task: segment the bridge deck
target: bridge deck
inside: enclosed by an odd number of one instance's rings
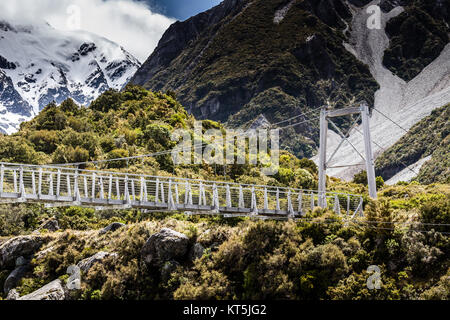
[[[195,180],[173,177],[161,177],[92,170],[83,170],[53,166],[39,166],[19,164],[0,163],[0,202],[9,203],[22,203],[35,202],[55,206],[85,206],[100,209],[114,209],[137,208],[155,211],[179,211],[197,214],[217,214],[229,216],[247,216],[293,218],[304,216],[308,210],[313,210],[323,198],[325,205],[338,214],[342,213],[353,217],[358,214],[362,215],[362,197],[358,195],[330,192],[320,193],[316,191],[272,186],[251,185],[214,181]]]

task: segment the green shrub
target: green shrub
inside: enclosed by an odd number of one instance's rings
[[[108,153],[108,159],[116,159],[129,157],[129,153],[127,150],[123,149],[115,149]],[[125,160],[118,160],[114,161],[108,162],[108,166],[111,168],[123,168],[127,166],[127,161]]]
[[[420,208],[420,216],[423,223],[434,224],[450,224],[450,196],[445,198],[435,199],[430,200],[423,204]],[[448,228],[438,226],[424,226],[428,229],[432,229],[444,232],[448,232]]]

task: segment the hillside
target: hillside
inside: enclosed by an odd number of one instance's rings
[[[137,72],[131,82],[152,90],[175,91],[179,100],[190,113],[201,119],[219,120],[233,127],[247,126],[262,114],[269,122],[274,123],[320,107],[328,102],[337,109],[356,100],[365,100],[373,104],[374,93],[378,88],[367,67],[346,50],[343,44],[345,40],[344,30],[352,16],[349,8],[341,0],[336,1],[236,0],[226,0],[217,7],[183,22],[178,22],[171,26],[162,38],[156,50]],[[284,132],[284,146],[300,157],[309,157],[317,150],[318,136],[317,123],[307,123]],[[310,114],[299,118],[299,121],[316,117]]]
[[[98,98],[87,108],[77,105],[71,98],[58,105],[51,103],[46,107],[31,121],[22,123],[19,131],[12,135],[0,135],[0,161],[18,163],[41,164],[55,164],[81,162],[106,159],[113,159],[158,152],[174,148],[178,144],[169,137],[175,129],[186,129],[194,137],[194,117],[187,114],[181,104],[170,95],[148,91],[139,87],[129,85],[121,92],[108,90]],[[257,184],[290,185],[308,189],[314,188],[317,184],[317,168],[311,161],[298,159],[288,152],[282,151],[280,161],[281,172],[272,177],[262,175],[261,166],[239,165],[209,165],[205,163],[198,165],[174,166],[171,154],[159,155],[152,157],[127,161],[115,161],[97,165],[98,169],[124,170],[135,173],[142,173],[165,176],[169,175],[216,180],[232,180]],[[214,129],[224,130],[223,125],[206,119],[203,123],[203,130]]]
[[[367,186],[330,178],[329,190],[363,194],[365,218],[347,222],[330,211],[316,208],[299,221],[256,221],[243,217],[228,219],[220,217],[150,212],[138,209],[97,211],[91,208],[71,207],[48,207],[37,204],[1,204],[0,211],[0,299],[102,300],[117,299],[299,299],[449,299],[448,277],[450,268],[448,258],[449,244],[446,227],[435,224],[450,224],[450,191],[447,185],[422,186],[415,183],[390,187],[381,186],[378,201],[368,200]],[[33,120],[22,124],[18,133],[0,137],[0,161],[35,163],[60,163],[112,158],[163,150],[173,147],[168,135],[175,128],[191,129],[194,120],[172,96],[148,91],[134,86],[128,86],[121,92],[109,90],[95,100],[89,108],[80,107],[69,99],[60,105],[50,104]],[[147,158],[143,160],[117,161],[97,166],[107,169],[158,175],[224,180],[248,183],[310,188],[317,188],[317,167],[309,160],[300,160],[284,151],[280,159],[280,173],[271,178],[262,175],[258,166],[234,165],[226,167],[205,165],[178,167],[167,157]],[[378,265],[381,269],[382,290],[366,290],[368,265]],[[80,289],[75,288],[66,271],[71,264],[81,267]],[[208,120],[203,122],[205,128],[223,128],[219,123]]]
[[[390,44],[384,55],[383,64],[394,73],[406,81],[409,81],[416,77],[425,67],[437,58],[449,41],[450,26],[447,24],[450,19],[450,0],[439,1],[419,0],[401,0],[397,2],[405,7],[405,11],[398,16],[392,19],[387,23],[386,30],[390,40]],[[388,11],[394,7],[389,1],[384,1],[383,9]]]
[[[420,169],[419,175],[416,179],[422,183],[431,183],[435,182],[450,183],[450,174],[449,170],[450,164],[450,146],[449,142],[450,126],[450,104],[435,110],[431,114],[411,128],[409,132],[377,159],[376,164],[377,174],[382,176],[387,181],[404,168],[413,164],[424,158],[431,156],[431,160],[427,161]]]
[[[38,206],[3,206],[0,215],[0,267],[0,297],[11,299],[91,300],[139,300],[170,299],[220,300],[224,299],[343,300],[373,300],[449,299],[449,238],[438,231],[447,231],[446,227],[434,227],[420,224],[450,223],[450,193],[447,186],[429,186],[410,185],[390,187],[380,192],[380,202],[370,202],[365,210],[366,218],[358,222],[344,222],[337,216],[319,209],[307,214],[304,220],[298,222],[254,221],[247,218],[225,219],[221,218],[147,213],[136,210],[95,211],[87,208],[46,208]],[[366,284],[369,274],[366,270],[369,265],[378,265],[381,271],[381,290],[368,290]],[[67,269],[71,264],[80,266],[80,289],[66,289],[71,283]]]
[[[261,122],[277,123],[293,116],[302,123],[282,133],[282,147],[301,157],[313,157],[318,147],[318,125],[315,112],[308,112],[324,105],[338,108],[363,100],[399,121],[408,129],[436,108],[450,100],[446,75],[449,68],[448,49],[448,1],[396,0],[335,0],[331,1],[289,0],[252,1],[230,0],[184,22],[177,22],[165,33],[155,51],[137,72],[131,81],[152,90],[173,91],[189,112],[198,118],[219,120],[232,127],[247,127],[256,119],[256,127]],[[394,128],[386,128],[375,115],[372,120],[377,143],[387,149],[405,133]],[[375,4],[382,8],[381,31],[367,28],[368,13],[365,8]],[[336,166],[348,164],[357,156],[348,145],[336,157],[341,160]],[[362,168],[332,170],[331,174],[341,178],[349,179]],[[361,147],[362,138],[354,133],[350,139],[354,145]],[[401,109],[414,109],[406,117],[398,116]],[[337,134],[328,141],[332,149],[338,143]],[[339,122],[345,128],[350,119],[343,119]],[[375,155],[383,151],[375,145]]]
[[[450,45],[447,41],[442,51],[434,50],[433,56],[438,55],[431,63],[429,57],[415,57],[416,65],[411,69],[408,60],[399,60],[398,71],[392,70],[384,64],[384,60],[390,49],[396,42],[393,32],[389,36],[389,24],[397,18],[406,16],[408,20],[416,20],[419,27],[428,23],[431,15],[422,15],[412,16],[412,12],[427,11],[429,6],[438,8],[444,1],[358,1],[364,4],[379,4],[385,9],[381,13],[381,29],[367,29],[367,21],[370,16],[367,12],[368,6],[358,7],[353,7],[353,16],[349,33],[349,42],[344,45],[351,52],[362,62],[369,66],[371,73],[381,87],[375,94],[374,107],[370,120],[370,127],[373,153],[376,158],[397,142],[418,122],[431,114],[433,110],[448,104],[450,100],[450,85],[448,75],[450,71]],[[337,167],[326,172],[333,176],[348,180],[352,179],[355,174],[364,169],[361,165],[361,159],[352,147],[360,151],[364,150],[364,141],[361,127],[357,127],[349,136],[349,143],[344,143],[335,156],[332,166]],[[406,23],[396,35],[400,37],[401,46],[424,49],[421,39],[425,37],[431,39],[435,36],[426,36],[430,31],[424,27],[420,29],[425,33],[420,33],[416,40],[415,28],[408,28]],[[331,130],[327,143],[330,155],[340,142],[340,137]],[[433,25],[445,27],[445,21],[439,18],[441,14],[433,14]],[[406,70],[419,72],[413,79],[403,78],[399,74]],[[401,165],[393,170],[397,172],[405,168]],[[439,42],[432,48],[441,48]],[[415,166],[421,166],[418,162]],[[408,40],[408,44],[403,43]]]

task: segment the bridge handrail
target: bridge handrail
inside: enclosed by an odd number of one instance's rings
[[[320,193],[316,190],[294,188],[265,185],[261,185],[243,184],[234,182],[222,181],[217,181],[197,179],[168,176],[157,176],[145,174],[127,173],[111,171],[71,168],[58,166],[46,165],[40,165],[16,163],[0,162],[0,166],[3,166],[7,169],[14,169],[9,167],[16,167],[21,168],[30,167],[35,168],[50,169],[63,172],[66,171],[73,171],[73,174],[77,173],[81,176],[85,175],[90,176],[82,173],[88,172],[100,174],[109,176],[110,175],[139,178],[134,180],[138,180],[142,177],[156,179],[179,180],[183,181],[213,184],[220,184],[247,188],[260,188],[277,189],[284,193],[291,191],[317,194]],[[351,196],[356,197],[361,197],[361,195],[352,194],[350,193],[330,191],[326,191],[326,194]]]

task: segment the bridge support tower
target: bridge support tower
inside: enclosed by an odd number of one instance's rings
[[[372,144],[370,135],[369,118],[369,108],[367,104],[363,103],[360,107],[356,107],[333,110],[322,109],[320,116],[320,138],[319,161],[319,179],[318,188],[319,194],[318,205],[323,208],[327,207],[325,193],[326,195],[326,174],[327,168],[331,168],[329,165],[339,149],[345,141],[349,142],[355,150],[365,162],[369,189],[370,198],[377,199],[377,194],[374,161],[372,149]],[[348,140],[349,135],[360,119],[362,119],[362,126],[364,138],[365,152],[365,158]],[[328,127],[330,123],[333,126],[342,139],[340,143],[329,159],[326,159],[327,153],[327,145]],[[345,135],[331,119],[352,114],[360,114],[360,115],[351,128]]]

